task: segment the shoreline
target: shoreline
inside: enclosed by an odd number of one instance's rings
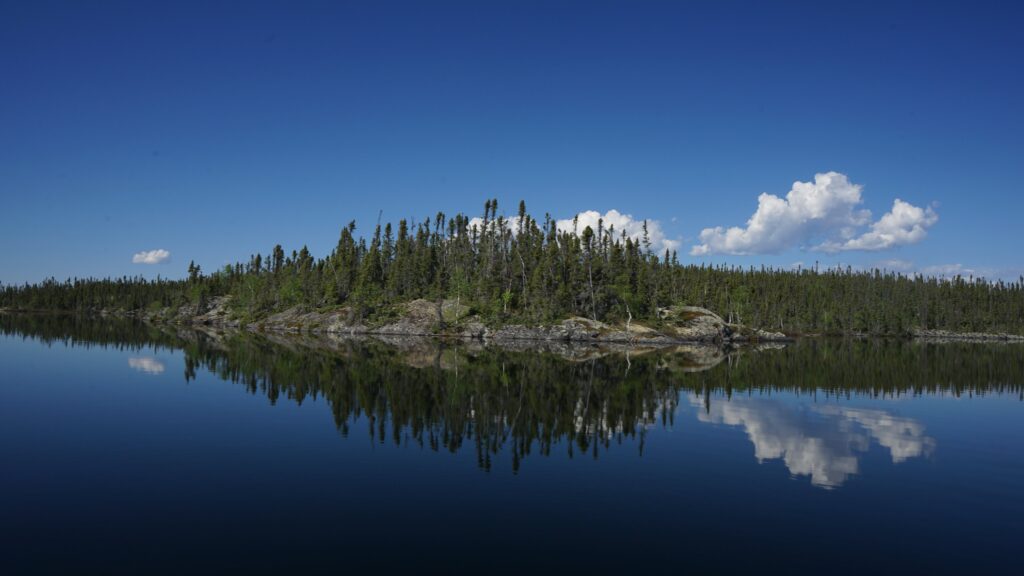
[[[712,312],[702,308],[682,307],[684,314],[694,315],[670,330],[660,330],[634,323],[629,326],[618,326],[580,317],[572,317],[553,324],[534,326],[507,324],[495,327],[486,326],[476,316],[458,318],[451,323],[443,322],[443,314],[436,313],[437,303],[421,301],[406,303],[406,313],[389,322],[376,326],[347,320],[347,309],[305,312],[294,309],[271,315],[261,320],[244,323],[228,316],[224,299],[216,299],[203,313],[191,307],[156,312],[115,310],[80,312],[53,310],[24,310],[0,308],[0,314],[63,315],[93,318],[121,318],[138,320],[154,326],[186,327],[194,329],[240,330],[255,333],[325,336],[371,336],[388,338],[409,337],[499,343],[573,344],[628,349],[661,348],[684,345],[699,345],[724,347],[775,343],[784,344],[804,339],[827,338],[889,339],[893,338],[932,343],[1024,343],[1024,335],[991,332],[961,332],[933,329],[917,329],[901,334],[871,334],[865,333],[788,335],[728,323]]]
[[[698,344],[722,347],[746,344],[793,342],[793,338],[781,333],[767,331],[727,322],[716,314],[703,308],[682,306],[659,310],[660,323],[657,329],[634,322],[618,325],[576,316],[551,323],[533,326],[511,323],[489,326],[479,316],[452,300],[435,301],[417,300],[395,305],[388,316],[369,322],[354,318],[350,308],[321,311],[305,311],[295,307],[257,321],[245,322],[232,318],[227,306],[229,298],[214,298],[202,308],[191,306],[155,311],[97,311],[90,316],[133,318],[150,324],[161,325],[239,329],[253,332],[293,334],[400,337],[425,337],[490,342],[517,342],[568,343],[626,348],[648,348]]]

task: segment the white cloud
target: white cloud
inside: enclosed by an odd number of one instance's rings
[[[908,276],[921,275],[927,277],[933,277],[950,280],[958,276],[965,278],[971,277],[978,278],[983,278],[991,282],[1000,280],[1017,281],[1024,273],[1021,268],[1007,267],[981,267],[967,266],[961,263],[950,263],[922,266],[918,266],[914,262],[896,259],[879,261],[870,268],[897,272]]]
[[[154,375],[162,374],[166,368],[163,362],[153,357],[140,357],[136,358],[129,358],[128,363],[131,368],[143,372]]]
[[[692,248],[691,254],[695,256],[717,254],[742,255],[776,253],[797,247],[828,252],[851,250],[879,250],[918,242],[926,236],[928,228],[936,223],[939,218],[931,208],[922,209],[896,198],[892,210],[872,224],[871,211],[862,208],[862,186],[849,181],[846,175],[837,172],[817,173],[813,182],[795,182],[785,198],[766,193],[759,195],[757,209],[745,227],[707,228],[700,233],[700,243]]]
[[[514,233],[518,233],[519,223],[519,216],[514,216],[510,218],[504,218],[506,228]],[[475,227],[479,230],[483,228],[483,218],[479,217],[474,217],[469,220],[468,227],[471,228]],[[489,228],[494,229],[497,223],[496,219],[489,222]]]
[[[832,406],[826,406],[817,409],[820,413],[839,416],[861,425],[882,446],[888,449],[893,463],[897,464],[912,458],[931,455],[937,445],[934,439],[925,435],[925,428],[921,423],[910,418],[894,416],[882,410],[843,408]]]
[[[603,226],[606,231],[613,227],[615,236],[619,237],[624,230],[629,238],[636,240],[642,239],[643,233],[644,220],[635,218],[631,215],[612,209],[603,214],[593,210],[584,211],[578,214],[577,232],[582,232],[588,225],[596,232],[599,220],[603,220]],[[658,253],[662,253],[666,250],[677,250],[681,241],[667,238],[658,220],[646,220],[648,235],[653,250]],[[559,220],[555,223],[559,230],[572,232],[574,226],[572,218]]]
[[[858,237],[850,239],[843,243],[825,242],[820,247],[823,251],[832,252],[847,250],[859,250],[876,251],[898,246],[917,243],[927,237],[927,229],[938,221],[938,216],[930,206],[923,209],[912,205],[897,198],[890,212],[886,213],[881,219],[871,225],[871,230]]]
[[[874,268],[895,272],[902,272],[904,273],[913,271],[915,267],[914,263],[910,261],[898,259],[891,259],[887,260],[884,260],[875,264]]]
[[[976,271],[959,263],[947,264],[934,265],[922,267],[919,271],[923,276],[947,277],[951,278],[957,276],[968,276],[975,275]]]
[[[626,235],[634,240],[641,240],[643,236],[644,219],[635,219],[631,214],[624,214],[612,208],[603,214],[594,210],[589,210],[578,213],[576,231],[580,234],[588,225],[596,233],[598,226],[598,221],[602,220],[603,228],[607,231],[614,227],[614,235],[618,239],[624,230]],[[665,250],[677,250],[682,242],[677,239],[671,239],[667,237],[659,221],[655,220],[646,220],[648,235],[653,251],[659,254],[663,254]],[[556,220],[556,226],[560,231],[572,232],[574,228],[573,218]],[[518,230],[518,215],[506,220],[508,228],[514,232]],[[475,217],[469,221],[470,227],[476,226],[479,230],[483,225],[483,218]]]
[[[768,460],[782,460],[792,475],[809,476],[813,485],[825,488],[834,488],[842,485],[849,477],[858,473],[860,457],[869,450],[872,439],[888,450],[893,463],[898,464],[913,458],[931,455],[936,445],[935,440],[925,434],[924,426],[911,418],[899,417],[880,410],[841,408],[837,406],[797,406],[773,400],[734,397],[728,401],[713,403],[704,411],[704,397],[694,396],[689,400],[697,409],[698,421],[744,428],[754,447],[754,454],[759,463]]]
[[[162,249],[157,249],[155,250],[139,252],[133,255],[132,262],[136,264],[159,264],[165,262],[170,258],[171,254],[169,251]]]

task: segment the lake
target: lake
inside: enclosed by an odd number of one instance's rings
[[[165,330],[122,321],[92,321],[56,316],[0,316],[0,515],[5,573],[281,573],[533,571],[746,573],[768,569],[790,573],[1003,573],[1016,571],[1024,513],[1024,345],[808,339],[788,346],[721,351],[695,348],[607,353],[588,348],[506,349],[420,340],[331,339]]]

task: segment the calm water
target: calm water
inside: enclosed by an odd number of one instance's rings
[[[505,572],[534,569],[633,573],[650,567],[674,572],[937,573],[1017,572],[1024,513],[1024,346],[928,345],[889,341],[807,341],[793,346],[719,356],[683,350],[602,357],[578,349],[570,356],[409,343],[349,342],[163,332],[124,323],[0,317],[0,531],[4,573],[345,573],[402,569]]]

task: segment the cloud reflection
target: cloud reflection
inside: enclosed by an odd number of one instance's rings
[[[935,447],[935,439],[924,435],[924,426],[913,419],[895,416],[881,410],[842,408],[835,406],[815,406],[793,405],[774,400],[747,398],[734,398],[729,401],[713,403],[707,411],[701,398],[695,397],[690,401],[699,408],[697,415],[701,422],[743,427],[754,446],[758,462],[780,458],[793,475],[810,476],[811,484],[826,488],[838,487],[859,471],[859,455],[869,449],[872,439],[888,450],[893,463],[901,463],[911,458],[930,455]]]
[[[129,358],[128,363],[131,368],[143,372],[154,375],[162,374],[166,368],[162,362],[156,358],[152,357],[139,357],[137,358]]]

